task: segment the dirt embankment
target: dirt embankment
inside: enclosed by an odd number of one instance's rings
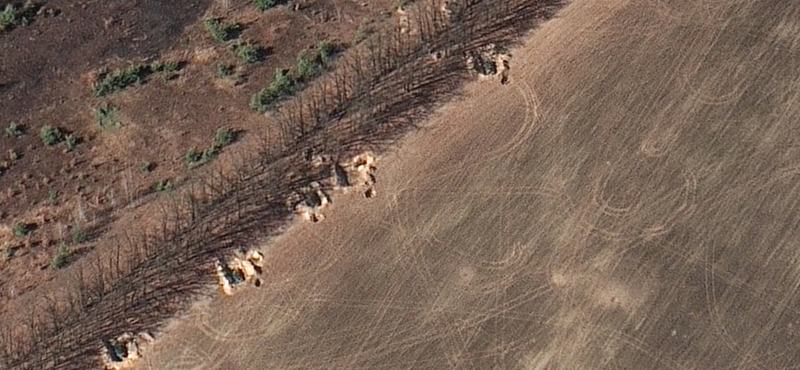
[[[215,283],[214,260],[238,247],[275,235],[294,212],[284,201],[313,182],[324,183],[331,169],[315,169],[306,153],[346,158],[369,149],[379,155],[442,102],[458,94],[459,88],[476,74],[466,68],[466,57],[473,51],[492,45],[513,43],[542,21],[552,16],[561,4],[557,1],[482,1],[451,4],[448,12],[442,12],[441,1],[421,1],[407,9],[408,23],[404,31],[395,23],[346,53],[336,64],[336,69],[282,106],[277,115],[282,125],[280,145],[265,145],[260,150],[241,157],[237,168],[204,179],[175,200],[157,229],[146,235],[135,235],[108,241],[110,254],[98,255],[93,272],[83,268],[75,269],[70,287],[34,305],[26,320],[11,320],[0,338],[6,367],[18,369],[87,368],[98,364],[99,344],[126,333],[150,332],[156,334],[164,320],[183,312],[194,297],[208,293]]]

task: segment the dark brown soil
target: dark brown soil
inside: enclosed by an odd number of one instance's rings
[[[149,216],[146,205],[158,196],[152,192],[155,184],[167,180],[176,188],[202,170],[189,170],[184,159],[188,149],[209,147],[217,128],[227,126],[235,132],[236,142],[217,159],[225,164],[227,151],[243,150],[260,133],[270,130],[269,120],[247,108],[250,96],[270,82],[274,69],[293,66],[297,53],[327,39],[348,46],[361,25],[382,21],[390,8],[390,1],[372,2],[367,6],[350,1],[314,0],[294,2],[298,7],[278,7],[265,12],[255,10],[249,1],[242,0],[214,3],[207,1],[47,1],[42,7],[57,10],[57,16],[38,15],[33,23],[0,35],[0,129],[14,121],[24,127],[24,135],[15,139],[0,132],[0,167],[7,168],[0,177],[0,295],[0,308],[10,299],[22,296],[41,283],[59,275],[49,265],[60,243],[72,244],[71,264],[90,251],[112,224],[137,209]],[[170,80],[154,73],[141,84],[102,98],[92,97],[91,83],[101,71],[132,65],[164,60],[181,61],[181,69]],[[261,46],[266,52],[262,61],[249,65],[237,60],[226,45],[212,41],[202,23],[204,16],[218,16],[244,25],[240,39]],[[68,153],[63,143],[45,148],[37,134],[43,125],[53,125],[79,138],[77,147]],[[100,129],[92,112],[106,102],[118,107],[119,129]],[[217,63],[232,63],[241,79],[236,82],[216,76]],[[28,223],[36,230],[24,237],[13,236],[13,227],[18,221]],[[86,233],[86,242],[74,244],[71,237],[78,231]],[[9,159],[10,150],[20,158]],[[140,170],[147,164],[152,171]]]

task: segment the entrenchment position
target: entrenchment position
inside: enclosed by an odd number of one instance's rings
[[[137,335],[130,333],[125,333],[111,340],[104,341],[100,356],[104,369],[109,370],[119,370],[132,368],[137,360],[141,358],[146,347],[154,341],[153,337],[146,332],[142,332]]]
[[[466,61],[467,69],[478,75],[480,79],[492,79],[499,78],[501,84],[506,84],[510,82],[509,71],[510,73],[510,63],[511,55],[506,48],[499,45],[491,44],[482,48],[469,52],[466,56]]]
[[[330,171],[328,178],[319,182],[312,182],[288,199],[288,206],[292,207],[303,220],[314,222],[322,221],[325,217],[323,212],[331,200],[325,190],[346,193],[353,191],[362,192],[367,199],[376,196],[375,183],[376,185],[375,170],[376,156],[370,152],[365,152],[354,156],[342,162],[334,160],[331,156],[323,155],[309,155],[308,158],[314,170]]]
[[[323,211],[329,202],[329,199],[327,195],[323,190],[321,185],[317,182],[313,182],[303,188],[299,194],[296,194],[294,202],[296,202],[294,209],[305,221],[318,222],[324,219]]]
[[[232,257],[227,262],[221,261],[216,261],[216,267],[219,285],[224,295],[231,296],[241,288],[248,285],[252,282],[254,286],[261,287],[261,281],[260,276],[263,271],[265,259],[262,253],[256,250],[252,250],[246,253],[238,253]]]
[[[377,168],[375,167],[376,159],[375,155],[370,152],[365,152],[357,155],[343,163],[337,163],[333,168],[333,174],[332,179],[334,182],[334,189],[341,190],[346,193],[350,190],[361,191],[366,198],[373,198],[376,194],[374,187],[376,180],[374,173]]]

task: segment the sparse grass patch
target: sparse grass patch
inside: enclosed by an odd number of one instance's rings
[[[24,128],[20,125],[15,122],[12,122],[6,127],[5,132],[7,137],[17,138],[23,135],[24,133]]]
[[[12,161],[15,161],[21,158],[21,154],[15,150],[13,149],[9,149],[8,152],[8,159]]]
[[[48,202],[51,204],[55,204],[57,203],[59,194],[57,190],[53,189],[52,189],[48,191]]]
[[[107,103],[103,103],[100,107],[95,110],[95,117],[98,124],[102,129],[119,128],[121,127],[121,122],[117,118],[118,108],[115,106]]]
[[[366,24],[361,24],[357,30],[353,38],[353,44],[357,44],[365,40],[366,39],[374,32],[373,29]]]
[[[13,232],[16,237],[24,237],[28,235],[31,231],[31,228],[27,223],[19,221],[14,224],[13,228]]]
[[[39,133],[39,137],[45,146],[52,146],[60,142],[64,139],[64,135],[60,128],[49,125],[45,125],[40,129]]]
[[[296,79],[300,81],[306,81],[311,79],[317,75],[320,70],[319,65],[312,60],[306,53],[300,53],[297,58],[296,67]]]
[[[79,140],[75,135],[76,134],[68,134],[64,136],[64,141],[66,152],[70,152],[76,148]]]
[[[68,246],[64,243],[60,244],[56,253],[51,260],[50,265],[51,269],[59,269],[66,265],[70,256],[72,254]]]
[[[72,243],[76,245],[79,244],[85,243],[88,237],[87,233],[85,229],[81,227],[76,227],[72,230],[71,235]]]
[[[242,30],[242,26],[237,23],[225,23],[219,18],[205,18],[204,24],[212,39],[218,42],[225,42],[237,38]]]

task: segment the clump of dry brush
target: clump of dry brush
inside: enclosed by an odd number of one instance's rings
[[[71,287],[33,302],[23,321],[4,319],[0,329],[0,369],[85,369],[101,366],[98,354],[104,343],[124,333],[157,332],[164,321],[183,312],[196,297],[210,293],[215,282],[214,260],[242,245],[273,236],[290,219],[293,209],[284,202],[295,192],[313,182],[320,181],[330,173],[313,167],[307,159],[309,153],[345,157],[368,149],[379,154],[410,130],[439,105],[457,95],[461,86],[473,77],[465,66],[465,57],[490,45],[511,45],[562,6],[562,0],[422,0],[400,11],[401,19],[376,32],[340,57],[329,72],[279,108],[277,116],[282,126],[282,138],[266,138],[260,151],[249,154],[234,171],[211,173],[165,207],[160,224],[145,235],[130,235],[106,240],[108,253],[96,253],[91,263],[77,264],[66,271]]]

